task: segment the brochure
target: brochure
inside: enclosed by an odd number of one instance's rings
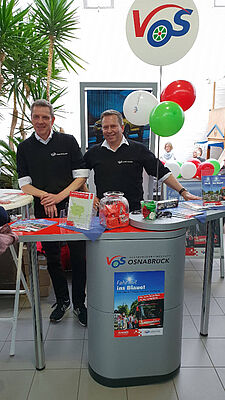
[[[216,205],[225,205],[225,176],[223,175],[218,175],[214,176],[202,176],[202,195],[204,203],[205,204],[210,203]]]
[[[67,218],[67,222],[69,222],[75,227],[82,229],[86,229],[86,230],[90,229],[92,218],[94,214],[93,204],[95,195],[93,193],[83,192],[79,192],[75,191],[70,193],[69,202],[68,214]]]
[[[210,208],[210,205],[206,205],[200,200],[195,201],[197,202],[193,201],[188,201],[179,203],[179,207],[186,209],[192,210],[195,211],[204,211]]]
[[[170,210],[172,211],[172,216],[174,217],[181,218],[185,219],[195,217],[195,216],[204,214],[204,211],[198,211],[190,209],[190,208],[179,207],[175,209]]]
[[[10,225],[13,231],[35,232],[43,229],[55,224],[57,224],[57,221],[51,221],[43,219],[32,219],[30,220],[18,220]]]

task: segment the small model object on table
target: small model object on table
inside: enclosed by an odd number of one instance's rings
[[[173,208],[178,206],[178,199],[173,199],[169,200],[159,201],[149,200],[141,201],[141,209],[143,217],[146,220],[155,220],[156,218],[163,217],[170,217],[173,215],[168,211],[164,211]]]
[[[153,200],[149,201],[150,200],[146,201],[141,201],[141,206],[142,214],[145,220],[155,220],[156,218],[156,202]]]

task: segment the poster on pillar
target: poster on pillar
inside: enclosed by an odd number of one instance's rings
[[[177,0],[172,4],[166,0],[157,0],[153,1],[145,0],[135,0],[132,5],[127,15],[126,28],[127,39],[130,47],[134,54],[143,61],[149,64],[158,66],[169,65],[179,60],[185,56],[194,44],[198,33],[199,23],[198,11],[193,0]]]
[[[130,272],[116,272],[114,275],[114,337],[130,337],[163,335],[164,300],[165,271],[145,271],[137,272],[134,271]]]

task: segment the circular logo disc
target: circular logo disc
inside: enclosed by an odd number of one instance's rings
[[[199,20],[197,8],[192,0],[178,0],[173,3],[163,0],[156,0],[152,1],[146,0],[135,0],[128,13],[126,24],[126,33],[128,42],[134,54],[146,63],[159,66],[171,64],[177,61],[186,55],[193,45],[197,37],[199,25]]]

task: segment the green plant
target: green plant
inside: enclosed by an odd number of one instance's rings
[[[13,103],[12,118],[8,144],[4,141],[0,140],[0,154],[2,158],[2,169],[5,176],[14,181],[17,177],[16,168],[16,149],[19,140],[25,139],[27,134],[32,128],[29,112],[31,103],[36,99],[43,98],[51,101],[57,114],[63,115],[63,104],[58,104],[66,92],[66,87],[62,87],[62,71],[71,69],[76,72],[77,67],[83,68],[80,63],[81,58],[66,47],[66,42],[75,37],[78,22],[77,9],[72,9],[73,1],[63,0],[34,0],[34,7],[29,6],[23,11],[18,6],[19,0],[0,0],[0,105],[4,105],[3,98]]]
[[[65,46],[65,41],[69,42],[72,38],[76,38],[74,33],[77,29],[78,20],[76,15],[77,9],[71,9],[71,5],[73,4],[73,0],[69,2],[66,0],[34,0],[35,6],[33,10],[36,23],[36,28],[40,37],[48,39],[49,42],[48,59],[47,88],[47,100],[50,101],[50,83],[52,75],[52,66],[54,53],[57,55],[63,66],[67,70],[71,69],[76,72],[76,66],[83,68],[78,60],[83,60]]]
[[[6,83],[3,87],[6,93],[8,93],[8,100],[13,99],[13,111],[10,132],[9,136],[13,138],[19,115],[21,109],[21,123],[20,127],[21,137],[25,139],[24,118],[27,104],[25,98],[28,100],[30,93],[30,87],[35,81],[35,76],[46,77],[47,69],[47,51],[43,51],[46,45],[46,41],[37,39],[34,27],[35,27],[33,19],[28,19],[25,21],[21,21],[16,25],[12,27],[12,34],[15,42],[19,44],[15,50],[5,59],[4,65],[2,71]],[[14,149],[14,145],[12,141],[8,142],[12,149]]]
[[[0,140],[0,155],[2,156],[1,169],[2,172],[4,176],[8,178],[8,183],[11,184],[11,187],[18,187],[17,181],[18,179],[16,160],[16,151],[12,150],[10,146],[3,140]],[[16,138],[9,138],[9,141],[13,141],[16,148],[22,140],[19,138],[14,137]]]
[[[29,7],[22,11],[19,9],[15,10],[15,6],[18,4],[18,0],[0,0],[0,92],[4,81],[1,71],[2,65],[9,54],[15,50],[19,44],[15,42],[13,34],[13,30],[14,26],[18,24],[19,22],[23,20],[24,16],[28,13]]]

